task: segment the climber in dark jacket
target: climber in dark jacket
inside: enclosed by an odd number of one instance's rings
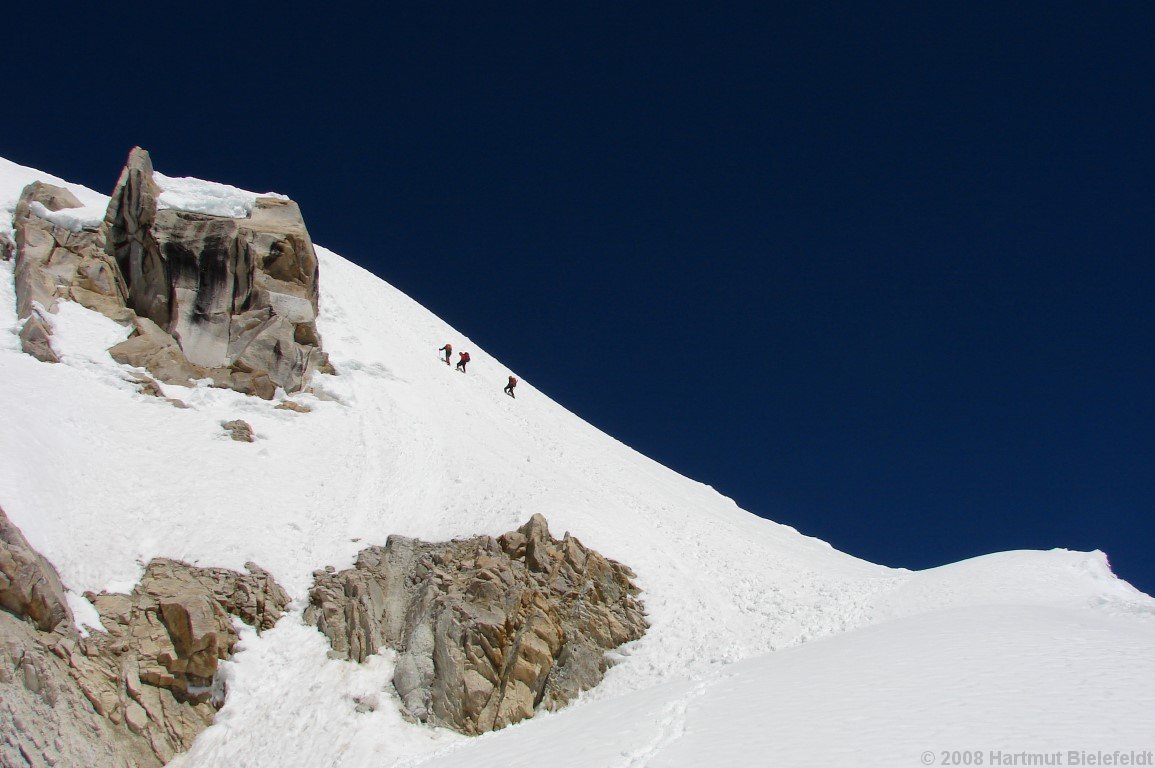
[[[518,383],[517,377],[510,375],[508,378],[508,382],[503,391],[511,397],[516,398],[514,391]]]
[[[449,342],[443,347],[438,350],[445,352],[445,356],[444,363],[449,366],[451,358],[453,349],[451,344]]]
[[[466,372],[466,365],[470,360],[470,356],[468,352],[461,352],[459,358],[459,360],[456,366],[456,369],[464,373]]]

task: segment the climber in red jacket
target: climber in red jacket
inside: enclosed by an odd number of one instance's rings
[[[516,398],[514,391],[518,383],[517,377],[510,375],[508,378],[508,382],[503,391],[511,397]]]
[[[461,352],[459,358],[459,360],[456,366],[456,369],[464,373],[466,372],[466,365],[470,360],[470,354],[467,352]]]

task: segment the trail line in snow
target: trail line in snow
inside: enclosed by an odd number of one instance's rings
[[[658,717],[659,721],[657,734],[648,742],[637,749],[630,752],[621,763],[616,764],[613,768],[645,768],[659,753],[682,737],[685,733],[688,709],[694,701],[704,695],[710,686],[723,682],[728,676],[723,675],[715,679],[700,681],[688,691],[667,704]]]

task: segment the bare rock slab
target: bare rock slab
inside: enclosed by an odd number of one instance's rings
[[[546,519],[537,514],[521,528],[496,538],[486,536],[432,544],[399,536],[390,537],[385,546],[363,549],[354,567],[340,572],[316,571],[305,618],[329,637],[335,656],[360,661],[386,647],[399,652],[393,682],[408,717],[474,735],[527,719],[540,709],[556,709],[599,682],[609,665],[605,652],[642,636],[647,625],[630,568],[594,552],[568,534],[560,540],[551,537]]]

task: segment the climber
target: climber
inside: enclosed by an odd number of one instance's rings
[[[511,397],[516,398],[514,391],[518,383],[517,377],[510,375],[508,378],[508,382],[503,391]]]
[[[459,360],[456,366],[456,369],[464,373],[466,372],[466,365],[470,360],[470,356],[468,352],[462,352],[459,356]]]
[[[450,363],[452,352],[452,347],[451,343],[448,343],[443,347],[438,350],[445,352],[445,357],[444,361],[446,365],[449,365]]]

